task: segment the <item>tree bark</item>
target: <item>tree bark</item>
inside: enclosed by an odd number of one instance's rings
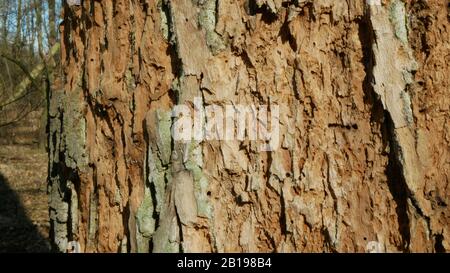
[[[36,16],[36,24],[37,40],[38,52],[41,57],[45,56],[44,55],[43,46],[43,40],[42,29],[43,18],[42,14],[43,12],[42,3],[37,0],[36,0],[32,3],[34,3]]]
[[[17,2],[16,25],[16,31],[14,41],[14,49],[16,55],[20,50],[22,38],[22,19],[23,14],[22,9],[22,0],[18,0]]]
[[[55,0],[49,0],[48,3],[48,18],[49,22],[48,24],[49,30],[49,34],[48,39],[49,37],[49,42],[50,46],[53,46],[57,41],[57,33],[56,22],[57,18],[56,13],[56,5]]]
[[[79,244],[81,252],[360,252],[370,251],[405,252],[438,252],[450,250],[449,199],[449,89],[449,23],[447,1],[380,1],[336,1],[226,0],[118,1],[88,1],[64,7],[64,22],[62,26],[62,60],[65,82],[64,90],[52,91],[49,115],[50,120],[49,151],[50,160],[49,183],[51,228],[54,247],[65,252],[69,245]],[[259,143],[249,140],[177,141],[170,135],[176,121],[171,115],[174,105],[186,105],[204,110],[209,105],[279,105],[280,148],[261,152]]]
[[[7,45],[8,39],[8,32],[9,34],[8,25],[8,21],[10,5],[10,1],[8,0],[2,2],[2,19],[1,17],[2,25],[2,46],[3,46]]]

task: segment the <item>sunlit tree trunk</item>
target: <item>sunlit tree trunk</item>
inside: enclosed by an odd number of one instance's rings
[[[42,22],[43,22],[42,17],[42,3],[37,0],[34,1],[36,16],[36,29],[38,52],[40,56],[43,56],[43,38],[42,31],[43,27]]]
[[[15,47],[14,50],[18,50],[20,46],[20,44],[22,37],[22,19],[23,21],[22,14],[22,0],[18,0],[17,2],[16,25],[16,29],[14,43]],[[17,52],[18,51],[14,52],[17,53]]]
[[[78,244],[82,252],[273,252],[423,251],[434,252],[450,250],[449,209],[449,148],[448,110],[449,100],[448,61],[442,56],[449,56],[449,26],[446,1],[384,1],[370,5],[363,1],[204,0],[154,1],[117,0],[113,1],[81,1],[83,5],[65,6],[62,34],[62,64],[64,68],[64,89],[52,92],[50,110],[50,162],[49,183],[53,245],[61,251]],[[271,151],[260,151],[260,143],[249,140],[176,142],[170,135],[176,120],[170,116],[174,105],[193,106],[197,98],[199,111],[211,105],[222,107],[229,105],[278,105],[280,110],[280,145]]]
[[[8,14],[10,5],[10,1],[8,0],[6,0],[2,2],[2,12],[3,10],[1,21],[2,19],[2,41],[4,44],[2,45],[6,44],[8,36]]]
[[[56,13],[56,5],[55,0],[49,0],[48,3],[48,11],[49,17],[48,15],[49,25],[48,23],[49,29],[49,40],[50,46],[54,45],[56,43],[57,37],[56,18],[57,18]]]

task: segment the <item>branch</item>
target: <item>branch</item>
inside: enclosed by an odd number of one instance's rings
[[[15,91],[13,97],[8,101],[2,105],[0,105],[0,109],[7,105],[13,103],[27,95],[27,90],[30,85],[35,85],[35,81],[38,76],[43,73],[46,67],[46,62],[45,60],[39,64],[30,72],[28,70],[21,62],[8,57],[1,53],[0,57],[1,56],[8,60],[13,62],[17,65],[27,74],[27,78],[22,81],[18,86]],[[59,51],[60,47],[60,43],[56,43],[50,50],[48,54],[47,59],[49,59],[56,55]]]
[[[0,128],[5,127],[12,124],[17,122],[21,120],[27,116],[27,115],[36,110],[40,107],[41,107],[45,99],[43,99],[34,107],[33,107],[28,111],[23,111],[23,112],[18,114],[15,119],[12,120],[4,123],[0,123]]]
[[[0,57],[1,57],[13,63],[19,67],[26,75],[30,82],[30,83],[34,85],[34,87],[38,88],[38,87],[35,82],[35,78],[33,76],[29,71],[25,64],[19,60],[12,57],[3,53],[0,53]]]

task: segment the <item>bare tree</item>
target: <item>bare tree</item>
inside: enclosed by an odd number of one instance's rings
[[[49,30],[49,45],[52,46],[57,42],[57,37],[56,20],[57,16],[56,15],[56,5],[55,0],[49,0],[48,3],[48,9],[49,17],[48,15],[49,24],[48,22]]]
[[[13,1],[7,0],[0,3],[0,23],[1,35],[0,50],[1,66],[6,72],[0,75],[0,127],[2,127],[2,133],[1,137],[5,137],[4,133],[10,130],[14,130],[14,125],[26,118],[29,113],[36,111],[41,112],[46,116],[46,104],[48,89],[54,86],[54,73],[58,71],[59,57],[59,45],[56,27],[57,21],[57,11],[60,5],[53,1],[49,3],[45,1],[27,0]],[[45,128],[45,122],[39,126]],[[10,129],[3,129],[6,125]]]

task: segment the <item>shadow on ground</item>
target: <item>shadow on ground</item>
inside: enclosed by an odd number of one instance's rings
[[[49,244],[45,238],[41,235],[36,227],[27,216],[19,197],[10,187],[7,180],[4,175],[0,172],[0,253],[11,252],[50,252]]]

